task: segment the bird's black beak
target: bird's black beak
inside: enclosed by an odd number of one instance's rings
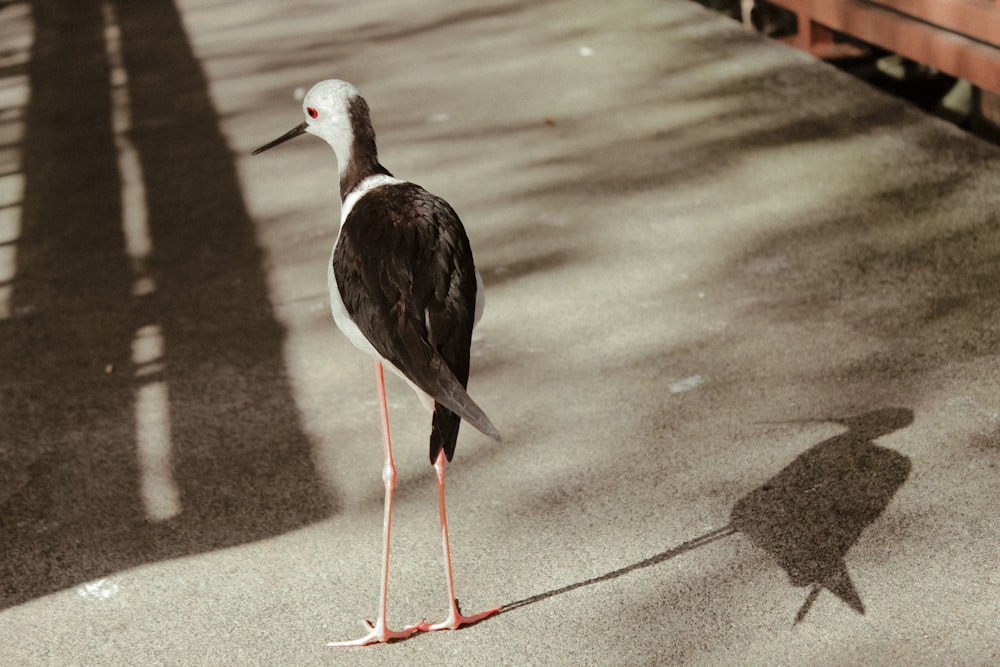
[[[298,136],[306,132],[308,124],[306,121],[301,123],[281,136],[253,151],[251,155],[256,155],[278,145]]]

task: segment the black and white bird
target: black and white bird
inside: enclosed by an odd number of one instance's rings
[[[377,622],[364,621],[370,632],[359,640],[330,643],[334,646],[357,646],[409,637],[413,632],[452,629],[479,621],[500,610],[492,609],[470,616],[461,615],[455,595],[445,507],[444,466],[453,456],[462,419],[492,439],[501,441],[495,426],[467,393],[472,330],[484,310],[483,282],[474,264],[469,240],[459,217],[447,202],[415,184],[395,178],[379,161],[368,105],[351,83],[329,79],[313,86],[302,101],[306,120],[285,134],[253,151],[255,155],[304,133],[316,135],[332,146],[338,161],[342,207],[340,227],[328,269],[328,285],[334,322],[354,345],[374,356],[383,435],[385,503],[381,592]],[[448,617],[439,624],[420,622],[395,632],[386,626],[387,581],[393,492],[396,475],[393,460],[383,373],[384,364],[405,380],[432,413],[429,456],[437,475],[442,536],[450,609]]]

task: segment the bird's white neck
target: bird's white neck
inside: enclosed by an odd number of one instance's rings
[[[353,140],[349,137],[343,137],[340,136],[328,141],[336,156],[339,176],[342,178],[348,169],[352,156],[351,144]]]
[[[343,201],[341,208],[341,226],[344,224],[358,200],[373,189],[386,185],[405,183],[403,181],[387,174],[376,174],[363,179],[350,193],[342,193]]]

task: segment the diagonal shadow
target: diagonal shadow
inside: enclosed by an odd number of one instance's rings
[[[905,408],[885,408],[849,418],[807,421],[832,421],[846,425],[848,432],[823,441],[803,453],[771,479],[736,503],[729,524],[656,555],[602,575],[543,592],[504,605],[499,613],[507,612],[585,587],[605,582],[666,561],[739,532],[772,555],[788,573],[792,584],[796,586],[814,585],[794,622],[802,621],[823,588],[828,589],[861,614],[865,609],[846,569],[846,555],[865,528],[878,518],[910,473],[909,459],[894,451],[874,444],[875,439],[907,426],[913,422],[913,412]]]
[[[165,338],[173,439],[182,447],[174,467],[190,513],[216,547],[247,541],[247,536],[274,534],[328,515],[330,499],[313,470],[310,444],[302,431],[283,359],[284,330],[274,318],[253,225],[245,208],[231,155],[220,128],[201,65],[194,56],[178,9],[171,0],[156,0],[140,3],[118,0],[115,4],[122,31],[122,58],[129,75],[129,92],[134,123],[130,136],[138,151],[145,176],[152,248],[151,269],[158,285],[155,305]]]
[[[313,470],[310,442],[302,431],[283,360],[284,331],[273,317],[254,233],[200,65],[194,56],[176,7],[168,0],[141,3],[41,0],[33,4],[35,36],[27,69],[32,94],[24,114],[22,232],[17,241],[17,271],[12,281],[11,317],[0,321],[0,412],[0,609],[134,566],[274,536],[328,516],[334,502]],[[150,249],[144,267],[150,281],[138,290],[123,228],[123,187],[112,119],[112,82],[106,35],[109,10],[117,22],[132,117],[129,139],[136,151]],[[166,468],[158,471],[177,485],[177,507],[162,517],[151,516],[141,484],[143,455],[138,449],[139,432],[151,416],[143,413],[136,396],[153,383],[163,388],[164,411],[156,416]],[[134,361],[141,331],[159,330],[163,347],[148,364]]]
[[[651,557],[595,577],[541,593],[504,605],[498,613],[504,613],[584,587],[609,581],[636,571],[656,565],[733,534],[737,532],[730,526],[725,526],[688,541],[678,546]]]
[[[1,606],[15,604],[86,578],[84,571],[68,575],[93,544],[88,537],[143,520],[129,492],[136,475],[127,439],[134,430],[129,383],[101,371],[108,362],[128,357],[132,325],[128,309],[130,273],[122,251],[120,187],[111,128],[110,81],[104,50],[100,5],[92,2],[79,3],[51,0],[34,3],[35,36],[27,69],[32,92],[24,114],[22,231],[17,243],[17,271],[12,281],[11,310],[15,316],[0,323],[0,354],[5,368],[0,397],[5,419],[0,436],[4,458],[0,504],[3,555],[0,564]]]

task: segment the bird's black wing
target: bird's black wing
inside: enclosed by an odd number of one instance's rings
[[[346,310],[376,351],[437,402],[431,440],[431,461],[442,447],[449,461],[453,456],[460,416],[486,435],[499,440],[495,427],[466,392],[472,330],[474,323],[477,285],[471,249],[465,230],[453,209],[443,200],[412,183],[383,185],[365,194],[355,204],[341,230],[332,261],[336,279]]]

